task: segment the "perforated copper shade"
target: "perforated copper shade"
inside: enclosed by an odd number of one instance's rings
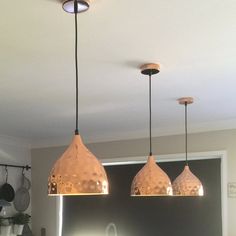
[[[89,5],[87,0],[66,0],[63,4],[64,10],[71,13],[74,13],[75,27],[75,82],[76,92],[75,101],[76,107],[75,118],[75,135],[70,145],[61,157],[57,160],[52,169],[50,175],[48,179],[48,195],[97,195],[108,194],[108,182],[105,170],[101,164],[96,158],[86,147],[83,143],[79,134],[79,104],[78,97],[79,99],[78,62],[78,14],[89,9]]]
[[[149,64],[145,64],[140,67],[142,74],[148,75],[149,81],[149,156],[147,162],[141,170],[137,173],[132,182],[131,187],[131,196],[165,196],[172,195],[172,189],[171,182],[168,176],[156,163],[154,158],[152,154],[152,81],[152,75],[159,73],[160,69],[160,64],[150,63]]]
[[[137,174],[134,178],[132,182],[131,189],[131,196],[165,196],[172,195],[172,189],[171,182],[167,174],[157,165],[153,156],[149,156],[147,162],[144,166]]]
[[[183,97],[179,99],[178,100],[179,104],[185,106],[185,152],[186,164],[183,171],[174,181],[172,185],[173,189],[173,194],[176,196],[203,196],[204,194],[203,186],[201,182],[191,171],[188,165],[188,132],[187,111],[187,107],[188,105],[193,103],[193,98],[191,97]]]
[[[202,185],[201,181],[192,173],[188,165],[186,165],[183,171],[175,180],[172,184],[173,190],[174,195],[179,196],[203,196],[204,194],[203,186]]]
[[[109,190],[108,181],[106,173],[104,168],[94,155],[89,151],[83,143],[79,135],[75,135],[70,145],[64,153],[56,162],[53,167],[48,180],[48,195],[95,195],[108,194]]]

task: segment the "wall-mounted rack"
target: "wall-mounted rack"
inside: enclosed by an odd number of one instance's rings
[[[31,166],[27,165],[23,166],[24,165],[18,165],[4,164],[0,164],[0,166],[2,166],[6,168],[10,167],[15,168],[19,168],[24,170],[28,170],[27,171],[31,169]]]

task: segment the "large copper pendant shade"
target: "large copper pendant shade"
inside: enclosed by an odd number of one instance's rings
[[[151,101],[151,80],[153,74],[157,74],[160,70],[160,66],[157,64],[146,64],[141,67],[141,73],[149,76],[149,141],[150,147],[149,156],[147,162],[141,170],[137,173],[132,182],[131,187],[131,196],[168,196],[172,195],[172,189],[171,182],[167,174],[157,165],[153,155],[152,154],[152,130]]]
[[[185,139],[186,163],[183,171],[174,181],[172,185],[173,187],[173,192],[175,196],[203,196],[204,194],[203,186],[201,182],[191,171],[188,164],[188,153],[187,146],[188,142],[187,135],[187,105],[193,103],[193,98],[189,97],[179,98],[179,104],[184,105],[185,105]]]
[[[93,154],[86,148],[81,139],[80,135],[75,135],[70,145],[61,157],[55,163],[49,177],[48,188],[48,193],[51,195],[91,195],[108,194],[108,182],[107,178],[106,173],[103,167]]]
[[[75,58],[76,80],[76,124],[75,135],[70,145],[61,157],[57,160],[52,169],[50,175],[48,179],[48,195],[97,195],[108,194],[109,188],[107,176],[104,168],[94,155],[89,151],[83,143],[81,138],[79,134],[78,123],[78,73],[77,38],[77,14],[82,11],[78,7],[83,1],[75,0],[72,2],[74,3],[75,23]],[[68,4],[68,1],[64,2]],[[62,6],[65,7],[65,4]]]

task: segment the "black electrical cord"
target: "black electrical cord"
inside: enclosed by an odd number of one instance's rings
[[[186,159],[185,160],[187,166],[188,164],[188,129],[187,122],[188,124],[187,120],[188,122],[187,109],[187,102],[185,102],[185,155]]]
[[[78,135],[79,133],[78,116],[78,85],[78,18],[77,20],[78,12],[78,7],[77,0],[74,0],[74,5],[75,21],[75,63],[76,79],[76,124],[75,135]]]
[[[152,77],[151,79],[152,74],[150,72],[149,77],[149,143],[150,147],[149,151],[149,155],[152,156],[152,98],[151,100],[152,96],[152,88],[151,90],[152,85],[151,81]]]

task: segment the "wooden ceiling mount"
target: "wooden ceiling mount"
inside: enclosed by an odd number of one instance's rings
[[[180,105],[185,105],[187,103],[188,104],[192,104],[194,101],[193,97],[181,97],[183,98],[179,98],[178,101]]]
[[[152,75],[156,74],[160,72],[160,66],[159,64],[151,63],[147,63],[149,64],[145,64],[140,67],[141,71],[142,74],[147,75]]]

